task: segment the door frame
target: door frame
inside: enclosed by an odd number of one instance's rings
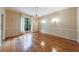
[[[30,29],[29,30],[25,30],[25,20],[27,20],[27,22],[29,22],[30,20],[31,24],[32,24],[31,19],[30,17],[26,17],[24,18],[24,30],[27,32],[31,31],[31,29],[32,27],[30,27]],[[27,29],[29,27],[28,23],[27,23]],[[27,18],[27,19],[25,19],[25,18]],[[31,26],[31,25],[30,26]]]

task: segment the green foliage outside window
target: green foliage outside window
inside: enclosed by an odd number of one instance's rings
[[[30,18],[25,18],[25,27],[24,27],[26,31],[30,30],[31,28],[31,23]]]

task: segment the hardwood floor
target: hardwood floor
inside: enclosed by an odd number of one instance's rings
[[[79,44],[76,42],[72,40],[62,38],[50,35],[41,33],[28,33],[17,37],[11,38],[9,38],[5,41],[4,41],[3,45],[0,49],[1,52],[75,52],[79,51]]]

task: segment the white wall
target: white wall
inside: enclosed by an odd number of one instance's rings
[[[5,38],[5,9],[1,7],[0,6],[0,45],[1,47],[2,39],[4,39]],[[4,18],[2,19],[4,19],[2,24],[3,24],[2,28],[3,26],[3,31],[2,33],[1,26],[1,20],[2,22],[1,18],[1,14],[4,15]],[[3,36],[2,38],[1,36],[2,34]]]
[[[21,33],[25,33],[24,26],[24,17],[25,16],[21,15],[21,20],[20,24],[21,22],[20,26],[22,27],[20,27],[21,31]]]
[[[38,32],[38,22],[35,20],[37,19],[33,19],[33,32]]]
[[[40,24],[40,30],[41,32],[50,34],[61,37],[71,39],[77,41],[77,9],[75,8],[70,8],[60,11],[54,13],[50,15],[42,17],[41,19],[41,23],[43,19],[44,20],[43,23]],[[55,20],[56,20],[56,21],[55,22]]]
[[[6,29],[5,27],[6,32],[5,35],[6,33],[5,37],[9,37],[19,35],[21,34],[20,29],[20,13],[17,12],[12,10],[6,10]]]
[[[77,8],[77,40],[79,44],[79,8]]]
[[[31,31],[36,32],[40,31],[39,30],[39,24],[40,18],[38,17],[33,17],[32,21],[33,19],[32,23],[33,21],[32,25],[33,24],[32,28],[34,29]]]

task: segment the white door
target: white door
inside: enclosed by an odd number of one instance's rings
[[[0,14],[0,46],[2,46],[3,34],[3,14]]]
[[[1,31],[1,13],[0,15],[0,47],[1,45],[2,37],[1,36],[2,32]]]

